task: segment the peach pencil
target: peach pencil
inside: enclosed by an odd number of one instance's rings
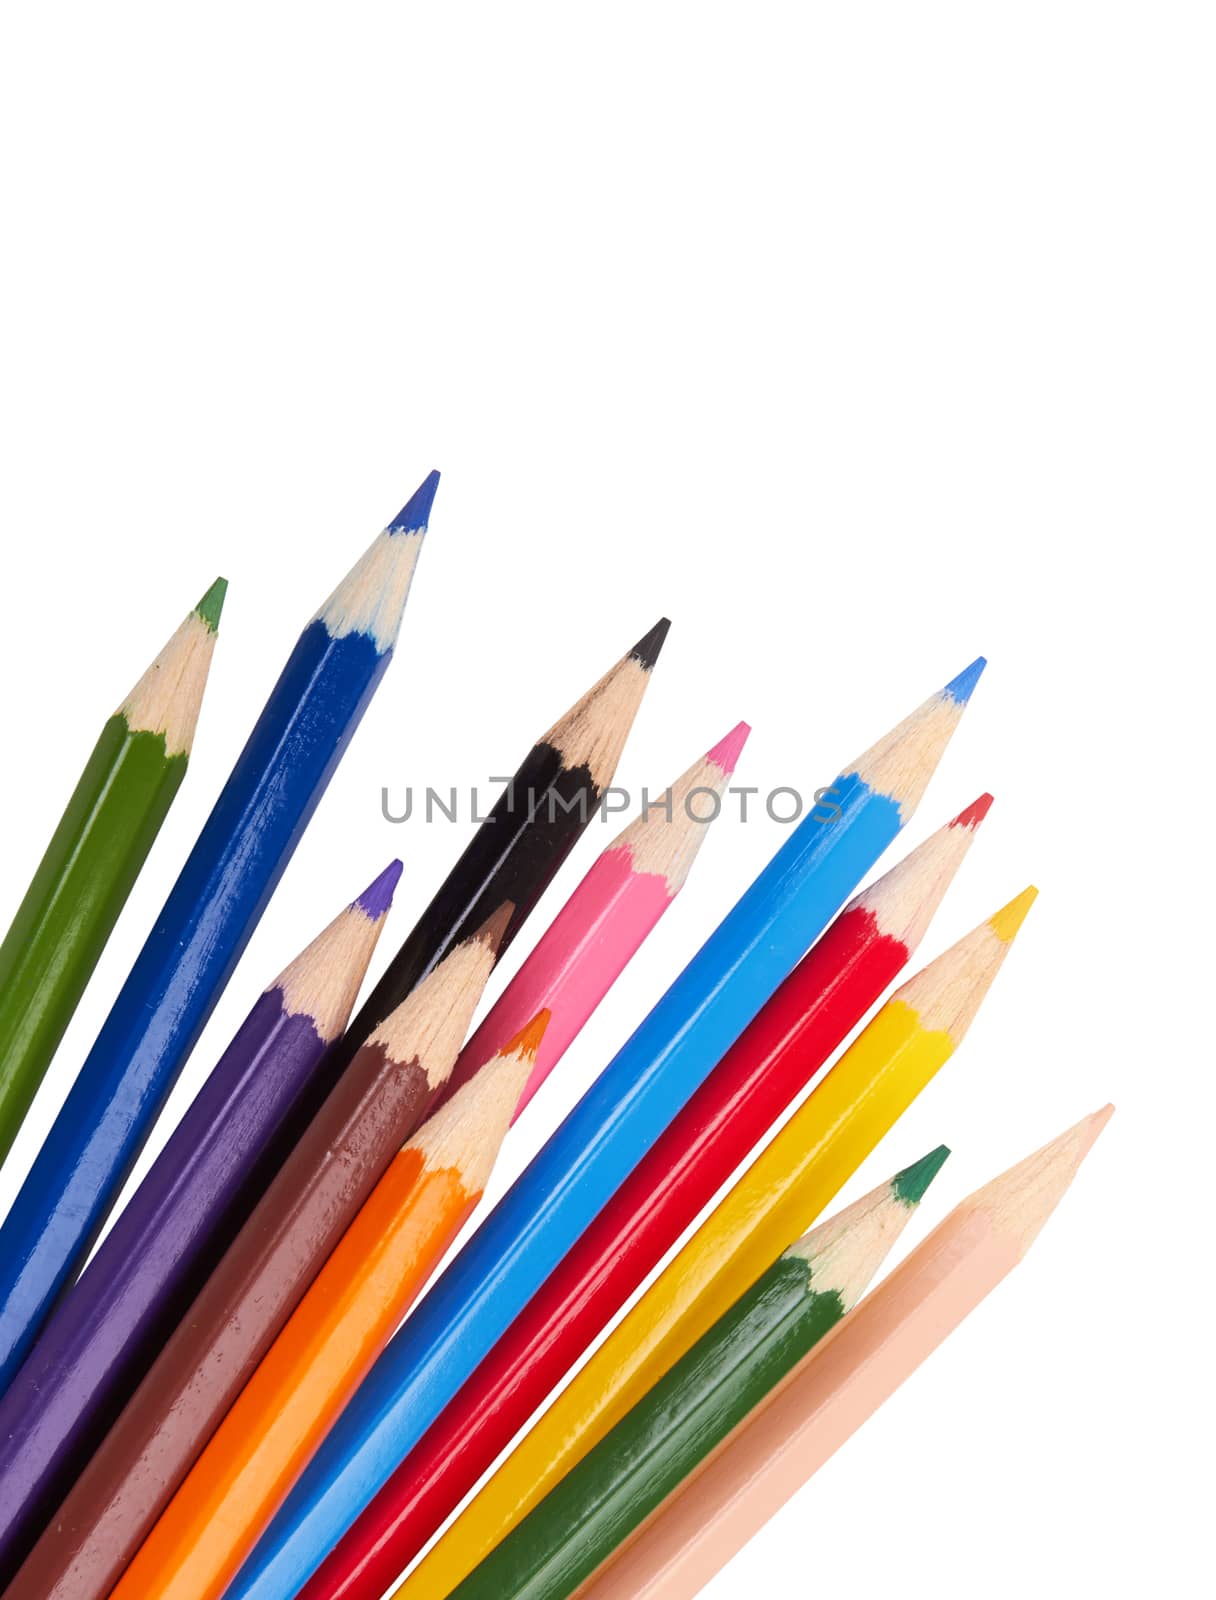
[[[1070,1185],[1080,1165],[1114,1110],[1107,1105],[963,1201],[919,1246],[826,1337],[773,1400],[750,1414],[706,1467],[663,1505],[632,1545],[579,1591],[580,1600],[689,1600],[777,1512],[1020,1262]]]

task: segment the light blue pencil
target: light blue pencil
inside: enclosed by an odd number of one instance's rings
[[[226,1600],[290,1600],[362,1510],[801,956],[904,825],[923,793],[984,666],[982,657],[844,771],[761,873],[452,1263],[380,1358],[226,1593]]]

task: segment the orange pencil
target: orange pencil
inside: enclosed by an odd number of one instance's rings
[[[550,1016],[543,1010],[410,1139],[389,1166],[149,1535],[113,1593],[112,1600],[218,1600],[481,1197]]]

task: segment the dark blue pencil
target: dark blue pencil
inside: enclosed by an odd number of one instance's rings
[[[389,663],[439,476],[433,472],[350,572],[301,635],[0,1231],[0,1390],[8,1384],[59,1291],[83,1262],[169,1091],[216,1004]]]

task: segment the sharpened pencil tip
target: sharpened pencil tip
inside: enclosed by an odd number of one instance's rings
[[[1095,1139],[1113,1116],[1116,1108],[1113,1103],[1108,1103],[1091,1114],[1086,1120]]]
[[[961,1210],[986,1212],[991,1224],[1015,1243],[1018,1255],[1023,1257],[1073,1182],[1079,1168],[1114,1112],[1109,1104],[1080,1121],[962,1201]]]
[[[423,530],[427,527],[432,506],[440,478],[439,471],[432,471],[414,493],[394,519],[388,525],[387,531],[391,534]]]
[[[980,656],[945,686],[943,693],[949,696],[957,702],[965,705],[969,700],[987,664],[986,659]]]
[[[1030,885],[989,919],[989,924],[998,937],[1005,943],[1011,942],[1017,934],[1038,894],[1038,889]]]
[[[351,909],[360,909],[370,920],[375,921],[387,913],[391,906],[395,890],[403,870],[403,863],[395,858],[372,883],[354,901]]]
[[[952,819],[948,826],[976,828],[987,815],[994,798],[990,793],[984,793],[969,806]]]
[[[552,1016],[550,1009],[542,1009],[510,1040],[499,1051],[500,1056],[517,1055],[535,1058]]]
[[[739,756],[752,730],[748,723],[741,721],[712,748],[707,753],[706,759],[714,764],[727,776],[732,775],[735,770]]]
[[[1113,1103],[1108,1103],[1091,1114],[1087,1120],[1090,1137],[1087,1149],[1091,1147],[1115,1113],[1116,1108]]]
[[[496,955],[516,910],[515,902],[505,900],[480,926],[472,936],[474,940],[488,946]]]
[[[228,585],[228,580],[219,576],[206,592],[195,608],[195,612],[213,633],[217,633]]]
[[[942,1144],[916,1162],[898,1173],[890,1182],[894,1197],[909,1208],[919,1204],[930,1185],[951,1153],[949,1147]]]
[[[657,661],[671,624],[669,619],[661,618],[635,645],[627,654],[639,662],[645,670],[650,671]]]

